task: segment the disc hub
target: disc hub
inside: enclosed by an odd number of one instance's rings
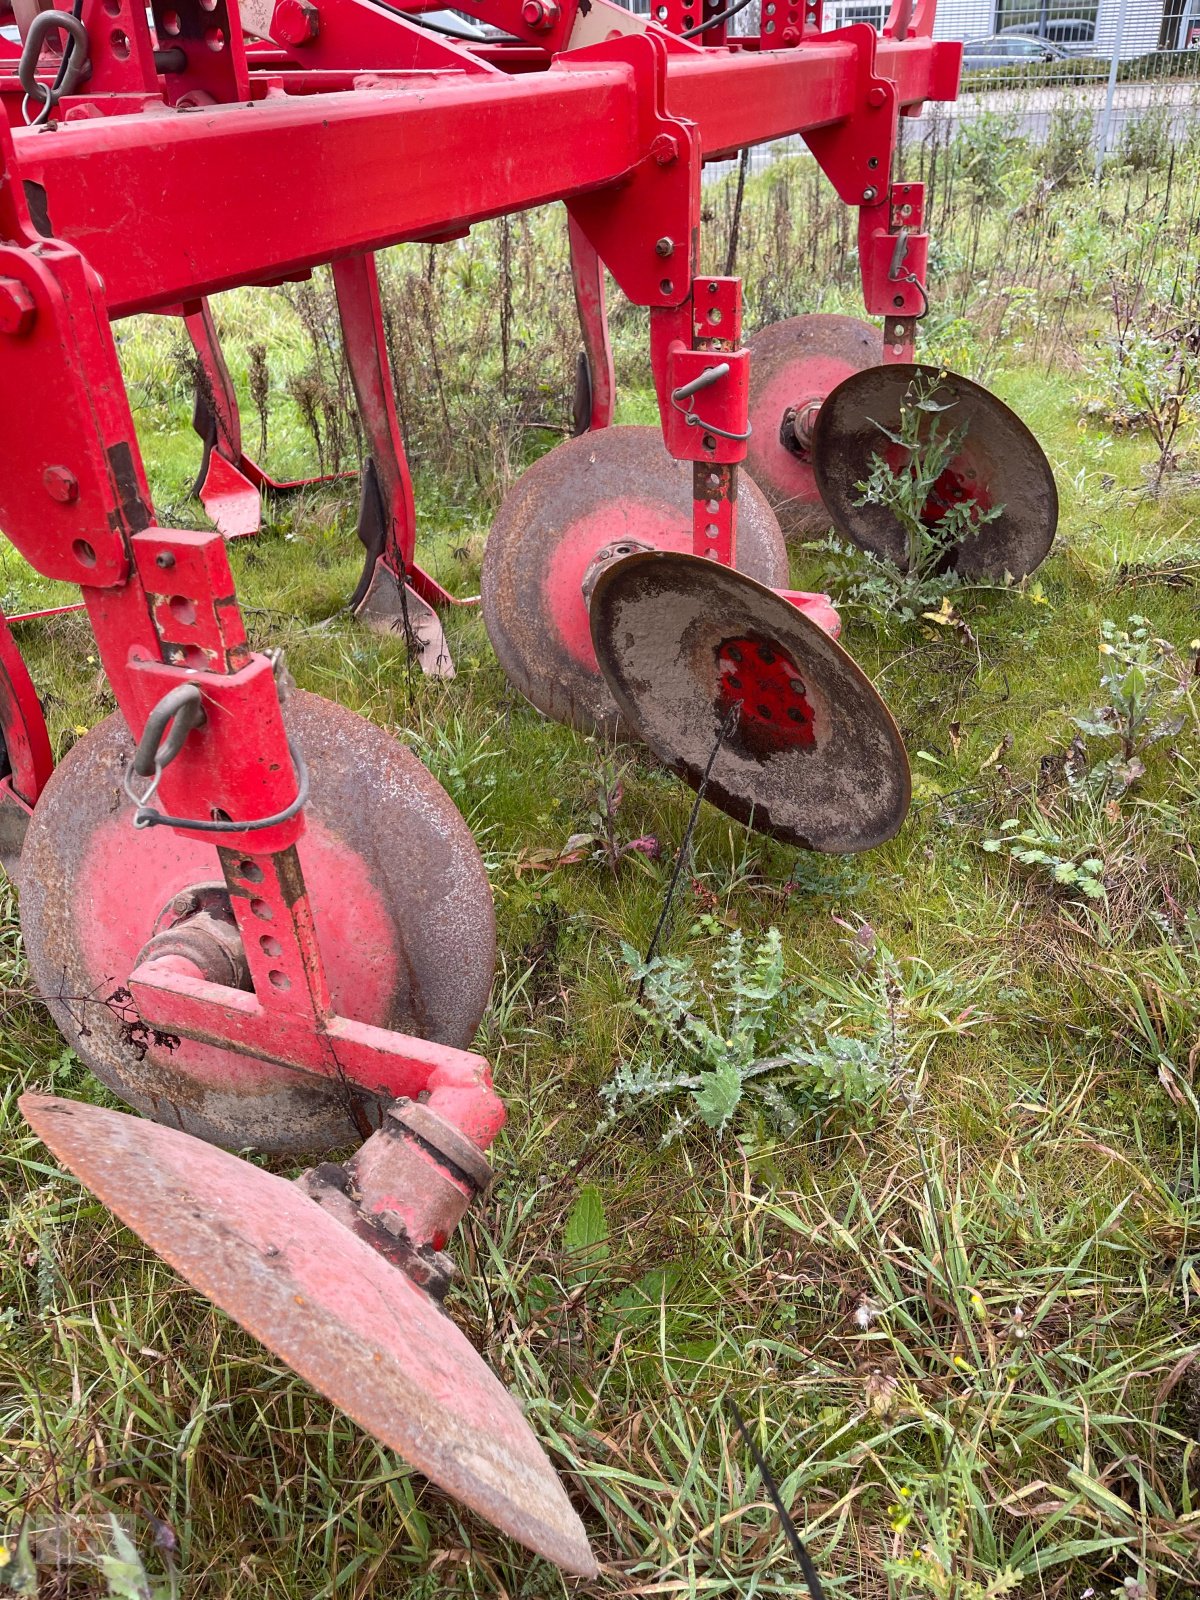
[[[201,979],[232,988],[251,990],[252,984],[248,963],[228,892],[224,884],[196,884],[175,895],[158,917],[155,932],[138,954],[136,965],[166,957],[184,962]]]
[[[811,459],[812,435],[824,396],[814,396],[785,408],[780,426],[780,441],[784,448],[799,460],[807,462]]]
[[[788,747],[812,746],[815,741],[815,713],[800,670],[786,650],[775,643],[749,636],[723,640],[716,652],[719,678],[718,707],[726,718],[735,706],[739,708],[738,720],[744,741],[757,747],[782,749]]]
[[[636,553],[650,550],[656,547],[631,539],[623,539],[604,546],[598,551],[584,573],[581,588],[585,605],[590,605],[592,593],[600,576],[614,562]]]
[[[391,1103],[382,1125],[344,1166],[326,1162],[297,1180],[304,1193],[406,1273],[411,1280],[440,1302],[456,1275],[452,1259],[443,1252],[448,1239],[474,1199],[485,1191],[491,1180],[491,1168],[479,1148],[451,1123],[419,1102],[403,1099]]]

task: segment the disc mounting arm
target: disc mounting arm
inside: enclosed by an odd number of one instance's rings
[[[504,1120],[484,1059],[339,1015],[333,1003],[297,846],[305,827],[304,812],[275,823],[298,796],[273,659],[249,648],[224,542],[218,533],[157,528],[99,279],[74,247],[34,234],[19,183],[0,184],[0,225],[15,242],[0,249],[0,288],[22,312],[0,336],[7,380],[0,388],[0,431],[10,446],[0,489],[0,524],[37,572],[81,585],[106,675],[136,744],[164,695],[188,685],[200,693],[204,715],[160,774],[163,809],[177,816],[273,823],[261,831],[223,833],[219,857],[250,972],[250,992],[213,982],[185,960],[169,957],[136,966],[128,985],[143,1024],[163,1035],[196,1040],[313,1075],[334,1077],[387,1099],[441,1094],[456,1125],[478,1142],[488,1143]],[[0,176],[15,171],[10,137],[0,125]],[[133,934],[148,941],[152,926]]]

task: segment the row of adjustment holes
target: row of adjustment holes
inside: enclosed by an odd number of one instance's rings
[[[234,872],[247,883],[257,883],[263,880],[263,870],[253,861],[247,858],[238,862]],[[269,902],[260,898],[252,898],[249,902],[249,908],[252,914],[264,922],[273,920],[274,912]],[[282,953],[282,944],[274,936],[263,934],[259,939],[260,949],[270,959],[277,959]],[[291,987],[291,980],[280,969],[269,969],[268,980],[276,990],[285,991]]]

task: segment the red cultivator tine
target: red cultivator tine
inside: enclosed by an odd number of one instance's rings
[[[584,346],[579,362],[572,431],[577,435],[606,428],[612,424],[615,399],[615,380],[613,356],[607,320],[604,266],[596,250],[574,218],[569,218],[570,254],[574,292]]]
[[[27,669],[10,632],[5,617],[0,614],[0,863],[10,874],[15,871],[34,805],[53,772],[53,756],[42,709]]]
[[[122,1220],[186,1279],[358,1424],[479,1515],[569,1573],[591,1578],[598,1572],[584,1529],[542,1447],[516,1403],[438,1304],[384,1253],[395,1243],[360,1212],[343,1222],[306,1190],[174,1129],[82,1103],[26,1093],[19,1104],[28,1122],[59,1159]]]
[[[225,360],[207,298],[184,306],[182,314],[196,359],[196,387],[193,425],[204,444],[204,454],[194,490],[216,528],[228,540],[251,536],[260,532],[262,516],[261,495],[263,491],[281,493],[353,477],[353,472],[288,481],[272,480],[243,450],[239,407],[236,392]]]

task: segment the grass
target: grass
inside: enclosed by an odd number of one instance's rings
[[[610,750],[540,718],[506,686],[474,611],[446,618],[459,676],[436,684],[410,672],[400,647],[360,633],[339,611],[356,578],[352,486],[276,503],[262,537],[231,551],[254,639],[281,645],[300,684],[349,704],[412,743],[471,821],[489,866],[499,922],[500,968],[480,1037],[509,1105],[496,1186],[462,1231],[453,1315],[526,1404],[586,1521],[605,1571],[593,1587],[571,1584],[454,1506],[345,1420],[186,1287],[50,1160],[15,1111],[25,1086],[107,1100],[64,1048],[25,979],[12,894],[0,887],[3,1244],[0,1248],[0,1512],[11,1588],[51,1596],[138,1594],[338,1600],[377,1596],[793,1596],[802,1580],[728,1404],[742,1410],[833,1597],[1194,1596],[1200,1564],[1200,1157],[1197,1136],[1200,733],[1193,683],[1181,733],[1148,752],[1146,776],[1101,815],[1105,898],[1094,905],[983,846],[1005,819],[1038,812],[1083,829],[1062,775],[1077,716],[1097,702],[1101,621],[1141,614],[1190,659],[1199,500],[1185,456],[1158,497],[1146,493],[1149,441],[1081,419],[1087,352],[1110,316],[1104,297],[1071,290],[1093,192],[1067,189],[1017,238],[1030,188],[1008,193],[1009,229],[978,204],[979,162],[952,169],[960,200],[941,236],[946,290],[928,348],[989,377],[1046,445],[1063,495],[1057,550],[1025,586],[949,595],[968,632],[863,606],[847,611],[845,641],[890,700],[913,758],[916,804],[900,836],[862,860],[801,857],[704,809],[667,946],[704,980],[727,932],[781,930],[788,979],[851,1036],[886,1015],[894,1042],[885,1097],[861,1123],[826,1115],[783,1137],[749,1106],[722,1140],[697,1125],[664,1146],[668,1116],[651,1108],[606,1124],[602,1093],[618,1061],[665,1048],[632,1008],[621,943],[647,948],[692,798],[636,749]],[[490,507],[507,476],[554,435],[525,426],[548,402],[521,377],[546,355],[517,255],[509,397],[479,448],[496,452],[476,475],[464,443],[418,435],[422,558],[459,594],[475,593]],[[160,503],[191,520],[187,374],[162,323],[124,329],[123,354]],[[270,344],[272,465],[316,465],[287,377],[315,361],[302,316],[276,296],[244,292],[221,308],[234,369],[243,380],[252,342]],[[72,616],[19,630],[61,754],[109,709],[85,623]],[[795,162],[751,186],[742,242],[758,319],[801,304],[782,272],[804,222],[809,169]],[[537,868],[588,821],[618,775],[620,836],[657,835],[664,854]],[[481,230],[478,257],[438,255],[483,327],[494,306],[495,234]],[[616,310],[626,419],[647,415],[635,320]],[[1125,199],[1156,215],[1166,174],[1108,177],[1109,250]],[[48,599],[53,588],[0,554],[6,602]],[[796,582],[819,585],[838,565],[819,547],[795,553]],[[400,253],[390,267],[400,295],[428,256]],[[446,373],[479,344],[471,328],[441,350]],[[824,305],[853,302],[840,268]],[[478,384],[503,400],[504,375],[491,365]],[[881,979],[868,954],[878,942],[892,954]],[[122,1569],[110,1514],[132,1541]],[[708,199],[718,233],[728,195]]]

